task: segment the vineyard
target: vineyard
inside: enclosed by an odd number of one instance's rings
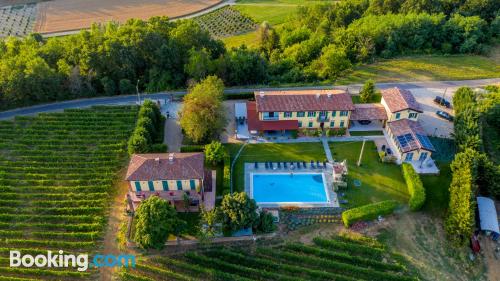
[[[338,236],[330,239],[314,238],[314,245],[306,245],[299,243],[288,243],[272,247],[268,246],[261,246],[253,249],[235,248],[213,248],[198,252],[189,252],[181,256],[169,257],[156,257],[138,262],[135,268],[124,269],[119,273],[122,281],[132,281],[177,280],[177,281],[214,280],[240,281],[261,280],[278,280],[291,281],[314,280],[336,280],[343,281],[366,280],[378,280],[382,281],[397,280],[405,281],[418,280],[407,270],[406,263],[399,255],[391,253],[381,244],[374,240],[362,237],[356,238]]]
[[[19,250],[23,254],[47,253],[47,250],[63,250],[67,253],[93,253],[101,243],[109,195],[118,171],[126,161],[126,142],[135,125],[138,107],[97,107],[90,109],[74,109],[59,113],[40,114],[36,117],[16,117],[14,121],[0,121],[0,190],[2,195],[0,202],[0,280],[67,280],[96,280],[96,269],[80,273],[74,268],[37,268],[9,267],[9,250],[14,249]]]
[[[249,17],[243,14],[237,10],[229,6],[227,6],[207,14],[194,18],[194,19],[202,28],[206,30],[215,38],[222,38],[236,35],[255,30],[257,26],[255,22]]]

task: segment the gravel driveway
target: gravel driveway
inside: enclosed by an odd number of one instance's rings
[[[416,88],[410,90],[413,94],[418,102],[420,103],[424,113],[419,116],[419,120],[425,130],[429,136],[435,136],[439,137],[450,138],[453,131],[453,123],[441,118],[436,115],[436,111],[440,110],[445,111],[453,115],[454,115],[453,109],[448,109],[444,107],[438,105],[433,102],[435,96],[442,96],[444,91],[443,89],[424,88]],[[450,90],[448,90],[444,98],[451,101],[454,93]]]

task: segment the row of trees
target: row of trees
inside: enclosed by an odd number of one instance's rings
[[[130,155],[137,153],[160,152],[166,152],[167,148],[163,143],[164,125],[165,117],[161,114],[159,106],[150,100],[145,100],[139,111],[136,126],[128,142],[128,151]]]
[[[473,233],[475,225],[475,197],[480,194],[500,198],[500,167],[492,162],[484,152],[480,132],[484,121],[491,115],[490,111],[500,106],[500,98],[489,95],[477,95],[471,88],[464,87],[457,90],[453,98],[453,103],[455,111],[454,128],[454,136],[458,151],[451,165],[452,175],[452,181],[450,187],[450,195],[449,210],[445,225],[448,236],[456,245],[462,245],[466,243]],[[492,103],[492,98],[497,100]]]
[[[294,19],[275,29],[265,22],[258,31],[259,47],[252,49],[242,47],[226,50],[222,42],[212,38],[192,20],[170,22],[164,17],[155,17],[148,21],[130,20],[122,25],[111,23],[101,26],[94,25],[90,30],[66,37],[44,39],[36,33],[23,39],[10,37],[0,42],[0,110],[52,101],[102,95],[131,94],[137,90],[151,92],[187,87],[191,80],[200,81],[209,75],[216,75],[227,85],[243,85],[268,83],[313,81],[321,79],[334,79],[354,64],[370,61],[377,56],[388,57],[405,54],[420,53],[479,53],[485,51],[489,42],[500,33],[499,3],[494,0],[422,0],[345,0],[331,4],[301,7]]]

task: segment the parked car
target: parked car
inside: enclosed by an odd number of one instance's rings
[[[438,116],[439,117],[447,120],[451,122],[452,122],[454,118],[452,118],[454,117],[446,112],[442,111],[437,111],[436,113]]]
[[[439,96],[436,96],[434,100],[435,103],[441,105],[441,106],[445,106],[447,108],[451,108],[451,103],[445,99]]]

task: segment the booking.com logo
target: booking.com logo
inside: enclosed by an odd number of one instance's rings
[[[27,268],[35,266],[39,268],[67,268],[71,267],[75,268],[79,271],[85,271],[89,268],[96,267],[96,268],[121,266],[128,267],[135,267],[136,263],[136,260],[134,255],[123,254],[119,255],[108,254],[104,255],[100,254],[96,254],[92,259],[92,263],[89,263],[89,254],[83,254],[76,255],[72,254],[64,254],[64,250],[60,250],[55,254],[51,251],[47,251],[47,255],[39,254],[35,256],[27,254],[22,256],[20,251],[11,250],[10,253],[10,267],[18,267],[22,266]]]

